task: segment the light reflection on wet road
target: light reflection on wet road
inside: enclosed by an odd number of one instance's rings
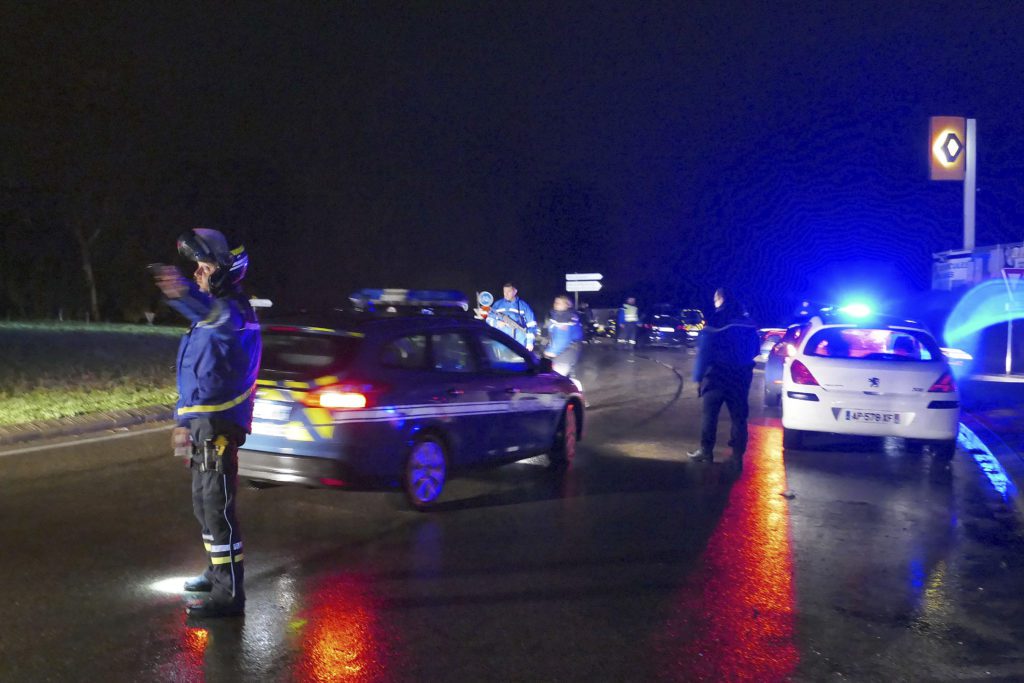
[[[681,592],[672,598],[676,611],[656,639],[659,651],[671,658],[664,670],[666,678],[674,680],[730,680],[785,681],[795,670],[799,657],[795,641],[795,603],[788,503],[782,492],[788,491],[781,449],[781,432],[777,425],[751,424],[750,441],[743,474],[730,490],[725,514],[711,536],[695,571],[684,579]]]
[[[0,625],[0,680],[297,680],[304,681],[475,680],[818,680],[834,677],[877,680],[972,678],[1024,679],[1024,623],[1018,601],[1024,584],[1024,544],[1012,506],[963,452],[950,468],[892,443],[823,439],[809,451],[783,452],[777,414],[755,406],[746,468],[738,481],[729,476],[727,447],[712,467],[685,462],[684,452],[697,444],[697,399],[669,368],[625,351],[593,350],[581,375],[592,403],[585,442],[571,471],[555,479],[538,463],[517,464],[454,481],[440,512],[426,515],[394,509],[393,496],[294,488],[241,492],[240,511],[246,534],[248,611],[244,619],[192,624],[181,613],[177,598],[148,588],[158,581],[191,574],[201,562],[183,471],[164,451],[165,434],[123,439],[115,449],[96,444],[3,459],[0,505],[0,582],[17,589],[8,607],[20,617]],[[658,352],[665,365],[684,366],[685,354]]]

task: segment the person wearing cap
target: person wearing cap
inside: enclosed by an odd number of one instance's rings
[[[190,617],[225,617],[242,615],[245,607],[243,547],[236,511],[237,475],[237,452],[250,431],[257,376],[262,348],[258,321],[239,284],[247,272],[248,258],[243,248],[230,249],[223,233],[199,227],[179,237],[178,252],[197,266],[191,282],[174,266],[156,265],[151,268],[155,282],[169,305],[192,323],[180,342],[178,354],[176,424],[171,443],[190,457],[193,511],[201,526],[208,566],[202,574],[185,582],[184,590],[208,595],[189,602],[185,610]]]
[[[503,286],[503,298],[494,304],[488,314],[486,322],[490,325],[504,332],[531,351],[533,350],[537,329],[537,323],[533,310],[525,301],[518,297],[518,289],[513,283],[509,282]]]
[[[698,387],[698,395],[702,400],[702,414],[700,447],[687,455],[693,462],[713,462],[718,419],[723,403],[728,407],[731,424],[731,437],[729,445],[733,448],[733,466],[737,471],[741,470],[748,439],[749,392],[755,363],[754,358],[759,352],[759,338],[756,326],[739,302],[732,300],[724,288],[718,288],[714,294],[715,311],[698,340],[698,351],[692,376]]]

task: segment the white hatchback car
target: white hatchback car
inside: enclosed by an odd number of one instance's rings
[[[884,321],[834,322],[828,319],[815,318],[798,344],[795,354],[785,360],[782,390],[782,422],[784,429],[784,448],[801,448],[805,432],[821,432],[856,435],[901,437],[916,445],[930,445],[939,458],[951,458],[955,453],[960,413],[960,397],[947,361],[937,342],[927,330],[909,321]]]

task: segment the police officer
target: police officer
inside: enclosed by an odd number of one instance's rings
[[[518,289],[513,283],[507,282],[503,287],[503,298],[492,306],[487,318],[487,323],[503,331],[532,352],[537,330],[537,322],[532,308],[518,296]]]
[[[639,311],[634,297],[628,297],[623,305],[620,307],[617,318],[619,342],[635,346],[636,342],[637,330],[639,318]]]
[[[567,295],[556,296],[546,322],[549,343],[543,355],[552,359],[553,369],[560,374],[569,377],[573,376],[574,369],[579,359],[581,343],[584,337],[584,331],[578,314],[571,309],[571,303]]]
[[[179,344],[177,385],[179,396],[176,409],[177,424],[171,441],[178,447],[190,441],[193,511],[200,524],[209,564],[203,574],[185,582],[185,591],[207,593],[208,597],[190,601],[185,611],[192,617],[218,617],[242,615],[245,603],[242,534],[236,517],[237,451],[250,431],[257,374],[261,355],[261,337],[255,314],[239,285],[247,271],[248,259],[243,247],[231,250],[224,235],[215,230],[197,228],[182,235],[177,242],[179,254],[197,264],[193,282],[186,280],[174,266],[154,266],[154,279],[170,306],[190,320],[192,325]]]
[[[735,468],[741,469],[748,438],[747,419],[749,410],[748,396],[753,374],[754,358],[759,353],[759,339],[756,326],[738,303],[730,300],[722,287],[714,293],[715,312],[698,340],[698,351],[692,379],[698,384],[698,394],[702,399],[701,445],[699,449],[688,454],[691,460],[698,462],[712,462],[719,414],[723,403],[728,407],[731,423],[731,437],[730,444],[733,448]]]

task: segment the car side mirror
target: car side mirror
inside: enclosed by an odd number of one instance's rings
[[[542,357],[539,359],[538,372],[541,373],[549,373],[553,372],[553,364],[551,359],[547,357]]]

